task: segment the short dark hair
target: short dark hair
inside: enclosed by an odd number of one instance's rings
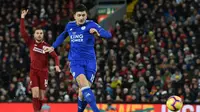
[[[83,4],[78,4],[75,8],[74,13],[75,15],[75,13],[80,11],[80,12],[84,11],[88,12],[87,7]]]
[[[35,27],[33,31],[35,32],[37,30],[42,30],[44,34],[44,30],[40,27]]]

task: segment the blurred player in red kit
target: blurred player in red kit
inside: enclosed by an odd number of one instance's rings
[[[55,51],[49,53],[45,53],[43,50],[43,46],[44,47],[50,46],[45,42],[44,41],[44,33],[42,29],[36,29],[34,33],[34,39],[31,38],[26,31],[24,23],[24,19],[28,12],[28,10],[23,10],[21,14],[20,27],[20,31],[21,35],[28,47],[29,48],[31,61],[30,68],[30,83],[32,94],[32,100],[33,104],[34,112],[40,112],[42,105],[42,104],[45,100],[44,101],[45,96],[45,92],[48,82],[48,55],[50,54],[54,59],[56,64],[55,68],[57,72],[60,72],[59,64],[59,60],[57,55],[55,52]]]

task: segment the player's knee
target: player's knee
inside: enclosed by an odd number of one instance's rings
[[[40,100],[44,100],[46,98],[42,95],[40,95],[39,98]]]
[[[32,87],[32,97],[35,98],[39,98],[40,97],[39,92],[39,88],[38,87],[34,87],[33,89]]]
[[[77,76],[76,80],[80,88],[89,86],[88,80],[87,79],[84,74],[79,74],[81,75]]]
[[[39,94],[35,92],[35,94],[33,91],[32,96],[34,98],[40,98]]]
[[[39,96],[40,100],[44,100],[45,98],[45,90],[40,90],[40,98]]]
[[[32,97],[35,98],[40,98],[39,92],[36,92],[36,91],[32,93]]]

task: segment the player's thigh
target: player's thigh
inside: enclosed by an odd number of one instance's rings
[[[95,80],[95,76],[96,72],[94,71],[86,71],[86,77],[90,85],[91,87],[91,85],[94,81]]]
[[[81,76],[86,74],[85,73],[84,61],[71,61],[70,64],[70,71],[74,79],[77,79],[77,77],[79,77],[79,75],[81,75],[80,78],[78,78],[78,79],[83,78],[86,76]]]
[[[39,87],[34,87],[32,88],[31,89],[32,93],[32,97],[35,98],[39,98],[39,96],[40,98]]]
[[[30,82],[29,83],[31,88],[35,87],[39,87],[39,78],[37,74],[38,74],[38,71],[34,70],[30,70]]]
[[[86,63],[86,69],[87,71],[91,71],[96,72],[97,70],[97,65],[96,60],[87,60]]]
[[[86,87],[90,86],[89,85],[89,83],[85,75],[86,74],[81,74],[76,77],[76,81],[78,84],[79,88]]]
[[[38,72],[34,70],[30,70],[30,84],[29,82],[31,89],[32,93],[32,97],[35,98],[39,98],[39,79],[37,74]]]
[[[44,71],[40,71],[38,75],[39,75],[39,89],[42,90],[46,90],[46,89],[48,85],[48,72]]]
[[[85,69],[86,75],[86,77],[88,81],[92,84],[95,78],[95,76],[97,68],[96,61],[88,61],[87,64],[86,71]]]

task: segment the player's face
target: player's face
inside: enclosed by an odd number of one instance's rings
[[[74,18],[77,24],[80,25],[84,24],[87,18],[87,14],[86,11],[79,11],[81,12],[77,12],[74,14]]]
[[[36,41],[40,42],[44,41],[43,40],[44,35],[43,30],[36,30],[34,34],[34,37]]]

